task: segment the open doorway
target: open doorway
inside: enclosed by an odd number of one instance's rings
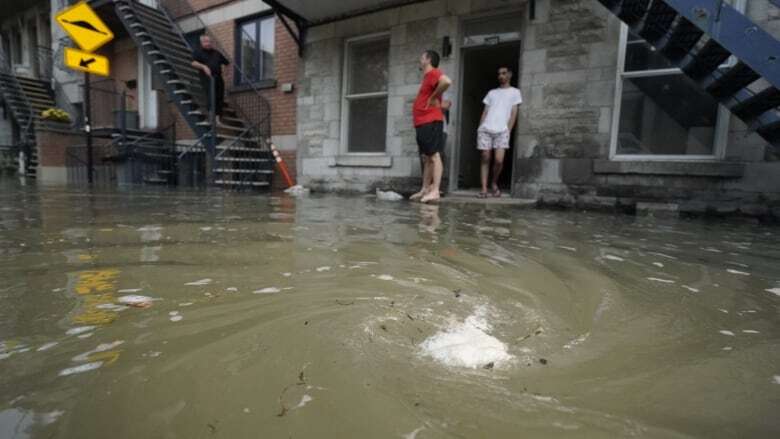
[[[475,189],[480,187],[480,153],[477,149],[477,131],[479,127],[481,114],[484,108],[483,99],[491,89],[498,87],[498,69],[502,66],[510,66],[514,73],[511,82],[512,86],[517,87],[521,44],[519,40],[506,43],[468,48],[464,49],[462,58],[463,66],[460,123],[460,143],[457,167],[458,171],[457,180],[457,189]],[[510,136],[510,149],[506,152],[503,171],[499,180],[499,187],[505,192],[510,192],[514,159],[514,136]]]

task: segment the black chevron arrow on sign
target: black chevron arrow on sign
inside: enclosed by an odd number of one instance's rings
[[[79,66],[84,68],[88,68],[90,64],[94,63],[96,61],[95,58],[83,59],[83,57],[80,61]]]

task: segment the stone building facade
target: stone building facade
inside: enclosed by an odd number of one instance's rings
[[[647,72],[629,72],[626,54],[632,63],[637,43],[619,21],[596,0],[537,0],[531,9],[527,0],[433,0],[383,10],[312,27],[308,31],[304,55],[299,71],[298,115],[299,181],[316,189],[366,191],[379,187],[407,191],[418,185],[420,172],[410,108],[421,79],[416,60],[424,49],[441,50],[448,40],[452,46],[451,54],[443,59],[441,67],[455,82],[448,96],[454,103],[445,168],[449,190],[463,189],[457,175],[458,157],[472,147],[460,129],[474,114],[464,111],[467,84],[463,84],[472,21],[513,22],[504,32],[514,33],[520,48],[516,66],[519,86],[525,96],[514,138],[511,193],[514,197],[533,198],[545,203],[575,205],[630,206],[670,202],[676,210],[700,212],[710,209],[750,213],[778,215],[780,203],[780,161],[771,146],[717,106],[703,101],[699,106],[712,114],[689,123],[694,126],[682,131],[671,115],[649,121],[650,115],[670,106],[651,93],[653,81],[637,81]],[[386,131],[373,133],[384,145],[380,152],[356,153],[349,151],[350,120],[346,119],[350,81],[349,42],[373,37],[387,40]],[[771,34],[780,37],[780,12],[768,2],[731,1]],[[667,142],[657,133],[646,134],[653,126],[673,126]],[[623,125],[634,123],[643,126],[645,132],[634,139]],[[695,95],[695,89],[681,85],[680,103]],[[503,35],[483,39],[485,45],[502,42]],[[676,87],[682,80],[666,78],[667,86]],[[638,108],[644,111],[640,121],[631,121]],[[628,151],[627,145],[637,145],[637,151]],[[675,72],[658,70],[668,76]],[[654,144],[650,150],[642,142]]]

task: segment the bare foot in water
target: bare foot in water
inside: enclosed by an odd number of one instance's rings
[[[409,199],[411,201],[417,200],[423,198],[423,197],[425,194],[425,190],[422,190],[410,196]]]
[[[438,191],[432,191],[426,195],[422,197],[421,201],[422,203],[437,202],[440,200],[440,195]]]

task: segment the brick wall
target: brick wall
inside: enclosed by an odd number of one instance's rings
[[[38,128],[36,131],[36,142],[39,165],[45,167],[62,167],[66,166],[66,152],[68,147],[86,142],[84,134],[80,133],[57,129]]]

